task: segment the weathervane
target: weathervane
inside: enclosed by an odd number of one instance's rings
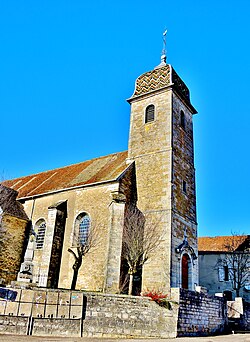
[[[163,33],[163,47],[161,55],[161,63],[157,66],[154,68],[156,69],[166,66],[166,40],[167,28]]]
[[[162,56],[165,56],[166,59],[166,40],[167,28],[163,33],[163,43]]]

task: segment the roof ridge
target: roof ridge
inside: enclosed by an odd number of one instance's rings
[[[239,236],[242,237],[246,237],[250,235],[248,234],[240,234],[238,235],[225,235],[209,236],[200,236],[197,238],[216,238],[231,237],[235,237]]]

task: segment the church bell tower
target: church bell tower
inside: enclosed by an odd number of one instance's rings
[[[154,254],[143,267],[142,288],[163,290],[167,291],[171,287],[181,287],[193,290],[198,282],[198,265],[196,203],[194,157],[193,134],[193,126],[192,115],[197,113],[190,100],[189,90],[170,64],[166,64],[165,41],[164,35],[164,46],[160,65],[138,77],[133,95],[128,101],[131,106],[131,111],[128,161],[135,161],[138,197],[138,208],[148,217],[154,218],[158,222],[158,226],[161,231],[161,242]]]

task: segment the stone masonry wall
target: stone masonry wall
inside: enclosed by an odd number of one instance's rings
[[[155,93],[147,94],[138,99],[134,99],[131,103],[131,112],[128,159],[135,162],[138,197],[137,207],[148,217],[149,221],[157,222],[159,231],[163,234],[159,247],[144,266],[142,276],[142,289],[154,289],[158,290],[169,291],[170,287],[170,277],[169,277],[171,265],[170,259],[171,247],[171,141],[171,117],[172,93],[168,88]],[[145,111],[148,105],[154,105],[155,111],[155,120],[145,124]]]
[[[193,130],[193,122],[192,113],[184,103],[174,92],[173,95],[173,110],[172,114],[173,120],[173,127],[172,131],[173,141],[173,169],[172,204],[173,213],[172,216],[172,230],[171,259],[172,269],[174,270],[171,283],[171,287],[182,287],[182,277],[181,262],[182,254],[176,253],[176,249],[184,240],[184,235],[186,234],[188,243],[193,249],[197,257],[198,256],[197,239],[196,204],[195,180],[194,157]],[[189,290],[194,290],[195,284],[199,284],[198,277],[198,263],[193,261],[189,264],[192,269],[190,273],[191,276],[189,280]],[[184,114],[185,118],[185,127],[181,127],[181,110]],[[183,189],[183,182],[186,182],[186,190]]]
[[[10,284],[12,280],[16,280],[19,269],[21,264],[26,235],[26,232],[28,221],[6,214],[3,216],[2,223],[5,230],[6,228],[6,232],[4,236],[4,240],[0,248],[0,278],[2,279],[2,283],[6,284]]]
[[[105,337],[176,337],[177,331],[177,320],[178,304],[171,304],[171,309],[167,309],[160,306],[148,298],[131,296],[94,293],[76,291],[48,290],[26,290],[16,289],[17,296],[15,301],[8,301],[0,299],[0,333],[30,334],[37,335]]]
[[[0,333],[43,335],[67,336],[102,337],[116,338],[121,337],[130,337],[134,338],[145,337],[166,338],[180,336],[198,336],[218,334],[227,331],[227,314],[226,303],[222,297],[210,297],[205,294],[172,287],[169,309],[160,306],[148,298],[144,297],[84,292],[80,291],[35,289],[31,290],[14,289],[17,293],[15,301],[7,301],[0,298]],[[245,322],[249,322],[249,305],[248,310],[245,314]]]
[[[218,334],[224,332],[227,327],[227,310],[226,303],[224,298],[218,297],[210,297],[202,293],[180,289],[178,323],[178,336],[198,336]]]
[[[68,247],[74,250],[73,241],[75,220],[80,213],[86,213],[90,216],[92,228],[98,231],[98,245],[89,252],[84,258],[82,266],[79,271],[78,279],[76,288],[91,291],[101,291],[106,287],[108,258],[109,244],[109,234],[111,223],[110,205],[112,201],[112,193],[119,190],[119,182],[115,182],[109,184],[75,189],[51,194],[26,201],[24,206],[27,214],[32,220],[34,226],[39,219],[44,219],[47,225],[47,229],[45,238],[44,249],[36,249],[34,252],[34,277],[33,282],[38,283],[39,279],[43,279],[44,276],[42,268],[43,260],[50,257],[50,250],[48,250],[48,240],[52,238],[52,234],[54,227],[50,221],[50,217],[52,209],[48,209],[56,203],[62,201],[67,201],[67,216],[65,225],[64,240],[62,252],[58,288],[70,288],[73,275],[73,271],[72,266],[74,262],[74,258],[68,251]],[[51,260],[47,260],[47,269],[50,261]],[[55,215],[53,223],[55,224]]]
[[[173,304],[171,310],[159,306],[159,305],[147,298],[130,296],[114,295],[97,295],[93,294],[87,297],[86,318],[83,325],[83,336],[106,337],[162,337],[176,337],[177,315],[177,306]]]
[[[243,310],[244,308],[243,316],[242,314],[240,320],[239,324],[240,330],[250,331],[250,303],[245,301],[243,303]]]

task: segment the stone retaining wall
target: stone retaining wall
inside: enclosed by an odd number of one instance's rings
[[[243,302],[243,306],[244,312],[243,310],[243,315],[241,315],[240,322],[240,329],[246,331],[250,331],[250,303],[245,301]]]
[[[37,335],[100,337],[108,337],[112,338],[123,337],[145,337],[166,338],[180,336],[196,336],[217,334],[224,332],[227,328],[227,310],[226,303],[223,298],[207,296],[203,293],[194,292],[177,288],[171,290],[170,308],[168,309],[160,306],[150,299],[145,297],[95,293],[83,292],[79,291],[38,289],[30,290],[17,289],[16,301],[0,300],[0,333],[27,334]],[[249,325],[249,305],[244,321]]]
[[[92,294],[87,296],[86,317],[83,326],[83,336],[108,337],[119,337],[123,336],[130,337],[176,337],[177,331],[177,310],[178,306],[175,304],[171,304],[171,309],[169,310],[160,306],[154,302],[147,298],[141,297],[114,295],[98,295]]]
[[[210,335],[222,333],[227,330],[227,308],[225,299],[220,297],[216,297],[208,296],[202,293],[180,289],[178,323],[178,336],[195,336]]]
[[[8,301],[0,300],[0,333],[43,335],[66,336],[109,337],[176,337],[177,331],[177,322],[178,304],[172,304],[170,309],[163,308],[148,298],[122,295],[115,295],[96,293],[87,293],[78,291],[60,290],[26,290],[16,289],[17,295],[15,301]]]
[[[20,335],[27,335],[29,330],[30,317],[18,317],[12,316],[0,315],[0,333]]]
[[[81,333],[82,327],[81,329],[82,321],[79,319],[67,319],[45,318],[33,318],[32,321],[30,334],[38,336],[60,336],[77,337],[81,337]]]

